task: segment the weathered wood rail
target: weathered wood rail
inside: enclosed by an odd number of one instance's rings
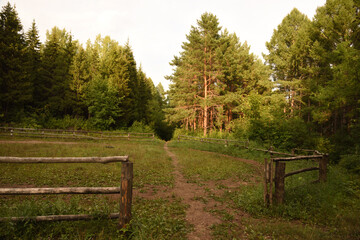
[[[120,187],[68,187],[46,188],[0,188],[0,195],[27,195],[50,194],[120,194],[120,212],[104,216],[111,219],[115,218],[119,218],[119,227],[122,228],[126,227],[129,223],[131,219],[132,192],[133,178],[133,163],[129,161],[129,156],[114,156],[110,157],[59,157],[55,158],[43,157],[44,158],[36,157],[0,157],[0,163],[12,163],[16,164],[23,163],[100,163],[104,164],[114,162],[122,162]],[[88,220],[96,218],[95,216],[84,214],[78,215],[59,215],[41,216],[19,217],[1,217],[0,222],[7,221],[19,221],[32,220],[37,221],[84,220]]]
[[[237,147],[247,149],[253,151],[258,151],[271,154],[272,155],[297,156],[295,154],[291,153],[286,153],[275,151],[274,151],[272,146],[268,149],[262,149],[251,147],[249,145],[249,141],[247,140],[242,140],[244,141],[238,140],[221,139],[211,138],[204,138],[191,136],[183,135],[179,135],[178,137],[178,141],[182,140],[181,139],[185,140],[198,141],[205,143],[210,143],[219,144],[227,146],[230,144],[232,144]]]
[[[140,133],[128,132],[124,133],[116,132],[89,131],[81,130],[73,130],[51,129],[45,129],[23,128],[0,127],[0,131],[1,135],[14,137],[18,136],[25,137],[52,138],[75,139],[88,139],[92,140],[111,139],[126,139],[130,140],[132,138],[142,138],[140,139],[149,138],[154,139],[155,137],[154,133]]]
[[[197,137],[184,135],[179,135],[178,137],[178,141],[182,140],[181,139],[185,140],[198,141],[205,143],[211,143],[224,145],[226,146],[230,144],[231,143],[240,143],[244,145],[245,148],[248,144],[248,141],[243,141],[226,139],[208,138]]]
[[[322,155],[310,155],[291,157],[287,157],[271,158],[269,162],[266,158],[265,160],[264,173],[264,202],[268,205],[272,205],[274,200],[277,204],[283,204],[284,200],[285,190],[285,178],[297,174],[310,171],[319,170],[319,178],[316,182],[326,182],[327,174],[327,170],[328,156],[325,154]],[[318,160],[318,167],[314,167],[306,168],[294,171],[289,173],[285,173],[286,166],[286,162],[293,161],[297,161],[300,160]],[[275,191],[273,196],[273,185],[275,185]],[[313,149],[311,152],[315,152]],[[273,167],[275,163],[275,168]]]

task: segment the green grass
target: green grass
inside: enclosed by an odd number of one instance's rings
[[[211,154],[198,151],[190,150],[184,151],[178,148],[170,148],[175,153],[179,160],[183,173],[187,179],[194,181],[199,178],[204,181],[214,180],[237,179],[235,180],[248,181],[254,175],[255,169],[251,165],[247,164],[235,159],[223,156],[216,154]]]
[[[219,153],[225,154],[230,156],[239,157],[247,159],[255,160],[263,164],[264,158],[268,158],[271,156],[268,154],[263,152],[255,151],[248,150],[230,143],[229,146],[226,146],[221,144],[205,143],[197,141],[192,141],[184,140],[180,141],[174,140],[169,143],[168,147],[181,148],[179,149],[187,148],[200,150]],[[258,146],[256,143],[250,142],[250,147],[256,148],[267,149],[262,146]]]
[[[360,176],[350,173],[338,166],[332,164],[328,168],[328,179],[326,183],[313,183],[318,177],[317,171],[303,173],[286,178],[285,195],[285,203],[281,206],[266,207],[263,202],[263,186],[261,173],[253,166],[222,154],[253,160],[263,163],[263,159],[270,156],[261,152],[250,151],[233,146],[225,147],[221,145],[187,141],[173,141],[168,144],[170,151],[176,154],[182,172],[189,182],[194,182],[204,189],[206,194],[193,199],[208,206],[204,209],[223,220],[211,228],[213,239],[360,239]],[[133,219],[128,229],[122,230],[117,229],[117,220],[103,219],[88,221],[37,223],[31,221],[16,223],[7,222],[0,224],[0,239],[186,239],[186,234],[193,229],[185,220],[186,205],[174,196],[167,198],[148,199],[136,197],[133,202]],[[0,143],[0,156],[102,156],[129,155],[134,164],[134,188],[140,192],[146,192],[148,188],[171,189],[174,185],[173,168],[171,160],[163,149],[164,141],[129,141],[125,140],[111,141],[94,141],[84,140],[71,145],[48,143],[37,144]],[[0,186],[119,186],[120,180],[121,162],[108,164],[0,164]],[[39,196],[0,196],[0,217],[13,216],[26,216],[60,214],[91,214],[95,216],[119,211],[119,199],[112,195],[43,195]],[[311,161],[287,162],[286,172],[318,165]],[[229,187],[234,182],[243,182]]]
[[[222,218],[222,223],[212,227],[212,233],[215,239],[360,239],[360,180],[359,175],[349,173],[337,165],[329,165],[327,183],[312,183],[318,179],[318,171],[313,171],[299,174],[288,177],[285,182],[285,203],[281,206],[265,207],[263,200],[263,181],[233,189],[224,191],[222,196],[215,197],[210,190],[207,198],[199,200],[205,202],[212,198],[222,205],[227,211],[220,212],[216,210],[208,210]],[[209,154],[191,150],[196,149],[256,160],[260,162],[269,155],[234,147],[225,147],[221,145],[188,141],[173,141],[170,145],[178,157],[186,177],[191,180],[196,178],[198,183],[207,189],[205,181],[210,180],[216,181],[230,177],[240,177],[249,174],[245,179],[257,173],[249,170],[249,166],[238,163],[233,165],[222,158],[216,158],[216,154]],[[317,162],[311,161],[296,161],[287,163],[286,168],[287,172],[309,167],[317,166]],[[250,215],[238,221],[232,220],[231,212],[244,211]]]
[[[35,144],[5,143],[1,144],[0,152],[0,156],[46,157],[65,157],[116,156],[129,155],[130,161],[134,162],[134,188],[140,188],[147,184],[156,185],[164,185],[169,186],[173,185],[172,167],[171,162],[164,152],[163,147],[163,142],[145,142],[141,143],[123,140],[109,143],[103,142],[98,143],[88,142],[80,142],[77,144]],[[87,164],[1,164],[1,169],[3,174],[0,180],[0,184],[15,184],[57,186],[118,186],[120,183],[121,163],[97,164],[85,163]]]
[[[39,223],[30,221],[26,222],[8,222],[0,224],[0,239],[153,239],[184,239],[190,228],[186,225],[185,216],[186,207],[177,199],[166,200],[162,199],[149,200],[134,198],[133,203],[133,217],[131,226],[124,233],[117,228],[117,220],[104,219],[87,221]],[[83,141],[72,144],[44,143],[0,143],[0,156],[25,156],[54,157],[71,156],[75,157],[98,156],[108,156],[129,155],[131,160],[134,164],[134,188],[140,190],[147,186],[160,186],[171,188],[175,182],[172,173],[173,169],[170,158],[165,153],[162,141],[134,141],[120,140],[108,142],[104,141]],[[120,186],[121,163],[97,164],[83,163],[85,164],[0,164],[1,175],[0,180],[0,187],[9,187],[30,186],[34,187],[85,186]],[[112,195],[42,195],[38,196],[0,196],[0,217],[48,215],[59,214],[91,214],[96,216],[119,211],[119,198]],[[52,142],[52,140],[45,140],[45,142]]]

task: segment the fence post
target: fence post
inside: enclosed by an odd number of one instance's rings
[[[128,140],[130,140],[130,133],[128,133]]]
[[[122,162],[121,177],[120,199],[120,206],[119,223],[119,227],[121,228],[125,228],[126,226],[130,221],[132,216],[131,212],[132,198],[133,173],[133,163],[128,161],[128,162]]]
[[[327,165],[328,159],[327,155],[323,155],[323,156],[319,161],[319,182],[326,182],[327,174]]]
[[[269,201],[268,184],[268,162],[266,157],[264,160],[265,165],[264,163],[264,202],[266,205],[267,206],[269,205]]]
[[[275,199],[277,204],[282,204],[284,200],[284,196],[285,188],[284,190],[285,174],[285,169],[286,163],[281,162],[277,161],[275,164]]]
[[[180,136],[178,136],[178,142],[180,142]]]

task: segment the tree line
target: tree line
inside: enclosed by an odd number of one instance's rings
[[[108,36],[102,37],[98,35],[93,43],[89,39],[84,47],[66,30],[55,27],[46,33],[46,42],[41,44],[35,21],[31,25],[30,29],[25,33],[15,8],[8,3],[2,9],[0,16],[0,120],[5,123],[18,123],[46,127],[56,119],[62,119],[66,118],[71,122],[79,122],[84,123],[80,127],[108,130],[128,127],[134,124],[150,126],[151,129],[161,132],[166,131],[167,125],[164,121],[164,114],[161,107],[165,104],[164,95],[164,90],[160,83],[156,88],[152,81],[135,62],[133,52],[128,42],[123,46]]]
[[[263,55],[265,63],[251,53],[247,42],[241,43],[235,34],[222,29],[216,16],[210,13],[204,13],[198,21],[196,26],[192,26],[179,56],[175,56],[171,63],[174,68],[173,73],[167,77],[171,82],[169,93],[170,108],[166,110],[168,120],[177,124],[189,132],[205,135],[210,133],[231,132],[240,137],[256,139],[286,148],[301,146],[324,149],[323,151],[340,150],[336,152],[354,151],[359,148],[360,130],[360,18],[360,4],[358,0],[328,0],[324,6],[318,8],[312,20],[295,8],[287,15],[274,31],[270,40],[266,44],[269,53]]]
[[[0,121],[7,124],[17,123],[39,126],[55,125],[57,118],[63,123],[67,121],[72,125],[80,121],[81,128],[117,129],[134,125],[147,125],[171,139],[171,124],[187,134],[210,135],[227,135],[261,141],[281,148],[304,147],[315,148],[326,152],[333,151],[339,153],[358,152],[360,135],[360,28],[360,0],[328,0],[324,6],[318,8],[312,20],[298,10],[294,8],[274,30],[272,37],[266,44],[269,53],[263,55],[264,61],[250,52],[250,47],[247,42],[241,42],[238,36],[221,27],[218,19],[214,14],[204,13],[186,36],[187,41],[182,44],[182,50],[171,62],[173,73],[166,77],[171,83],[167,94],[161,85],[155,87],[152,81],[136,63],[129,43],[121,45],[109,37],[98,36],[94,42],[88,41],[84,47],[68,32],[55,27],[47,32],[45,44],[40,42],[35,22],[25,34],[15,9],[9,3],[3,7],[0,16]]]

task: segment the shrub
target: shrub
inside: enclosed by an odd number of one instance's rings
[[[360,155],[344,155],[343,157],[342,155],[339,165],[350,171],[354,173],[360,174]]]

